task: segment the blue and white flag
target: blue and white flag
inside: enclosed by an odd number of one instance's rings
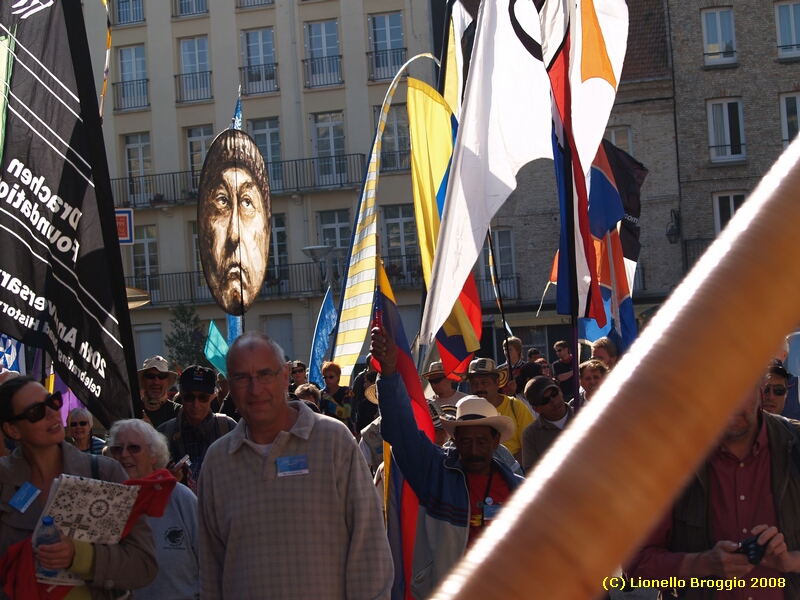
[[[0,345],[2,348],[2,355],[0,358],[0,363],[5,369],[17,371],[25,375],[24,345],[20,342],[4,334],[0,333]]]
[[[239,95],[233,117],[232,118],[230,129],[242,130],[242,114],[241,99],[241,95]]]
[[[329,346],[330,336],[336,326],[337,318],[336,310],[333,302],[331,288],[329,287],[324,298],[316,324],[309,364],[309,382],[316,383],[322,390],[325,386],[321,370],[322,363]]]

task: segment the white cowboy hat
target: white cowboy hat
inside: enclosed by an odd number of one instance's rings
[[[476,396],[466,396],[457,403],[456,421],[442,419],[442,425],[449,435],[454,438],[456,428],[462,426],[490,426],[500,432],[500,443],[505,442],[513,436],[516,427],[510,417],[499,415],[496,408],[486,399]]]

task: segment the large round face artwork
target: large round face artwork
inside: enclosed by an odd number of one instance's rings
[[[271,217],[270,193],[267,172],[260,152],[253,139],[241,131],[229,129],[218,135],[209,149],[201,173],[198,196],[198,239],[200,255],[205,277],[215,301],[229,315],[243,315],[258,296],[265,276],[268,257]]]

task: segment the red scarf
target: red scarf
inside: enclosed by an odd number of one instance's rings
[[[72,590],[74,586],[53,586],[37,582],[31,536],[9,547],[7,553],[0,561],[0,581],[3,585],[3,589],[10,600],[61,600]],[[167,469],[160,469],[143,478],[126,480],[123,484],[141,486],[131,513],[121,537],[126,537],[141,515],[145,514],[155,518],[163,516],[166,505],[177,482]]]

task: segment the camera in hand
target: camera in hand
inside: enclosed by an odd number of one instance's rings
[[[752,536],[739,543],[739,548],[736,552],[746,555],[751,565],[759,565],[766,553],[766,546],[757,544],[758,536]]]

